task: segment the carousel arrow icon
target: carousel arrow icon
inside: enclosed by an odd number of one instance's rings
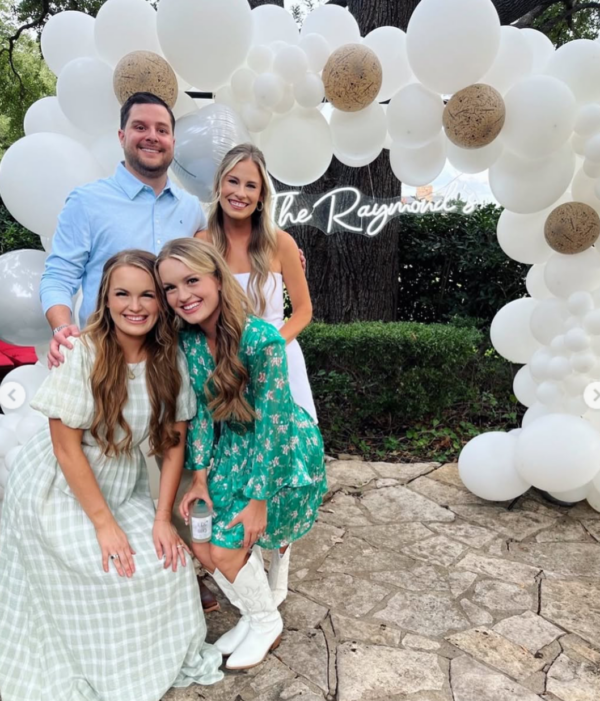
[[[600,382],[593,382],[586,386],[584,393],[584,400],[587,406],[592,409],[596,410],[600,410]]]
[[[4,408],[10,410],[17,410],[26,402],[26,392],[24,387],[19,382],[10,381],[0,385],[0,404]]]

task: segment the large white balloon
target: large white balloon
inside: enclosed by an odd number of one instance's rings
[[[581,487],[591,481],[600,469],[600,434],[583,418],[562,414],[552,414],[538,419],[529,426],[517,437],[516,456],[517,470],[523,479],[538,488],[554,492],[563,492]]]
[[[94,31],[96,47],[99,55],[105,62],[114,67],[123,57],[132,52],[142,50],[161,55],[162,53],[158,39],[156,12],[146,0],[107,0],[101,7],[97,15]]]
[[[29,415],[33,412],[29,405],[35,394],[43,382],[49,374],[49,370],[40,364],[33,365],[26,365],[18,367],[8,373],[0,383],[0,387],[10,382],[15,382],[21,385],[25,392],[25,400],[22,406],[15,409],[11,408],[4,403],[0,401],[0,406],[5,414],[15,414],[20,416]],[[16,430],[18,422],[14,422],[12,431]]]
[[[446,161],[446,146],[447,140],[441,131],[438,136],[424,146],[417,148],[407,148],[397,142],[393,142],[390,151],[390,164],[393,172],[402,183],[415,187],[427,185],[434,181],[442,172]]]
[[[563,300],[552,298],[540,301],[532,312],[531,319],[531,332],[536,340],[545,345],[549,345],[555,336],[564,333],[565,329],[565,324],[569,316],[569,312],[566,304]]]
[[[553,253],[544,236],[544,226],[550,209],[532,214],[519,214],[505,209],[499,218],[497,232],[499,245],[509,257],[519,262],[527,264],[544,264]]]
[[[459,475],[464,485],[473,493],[481,498],[493,501],[503,501],[513,499],[523,494],[531,486],[517,472],[515,466],[515,455],[517,436],[499,432],[490,432],[475,437],[464,447],[459,457],[458,463]]]
[[[526,407],[530,407],[537,402],[536,392],[538,384],[532,376],[528,366],[524,365],[516,374],[513,383],[513,391],[518,401]]]
[[[159,39],[164,55],[174,69],[187,81],[200,90],[214,90],[226,84],[234,71],[242,65],[248,53],[252,40],[254,21],[247,0],[166,0],[161,0],[158,8],[157,25]]]
[[[331,54],[332,50],[327,40],[320,34],[313,33],[311,34],[303,34],[299,45],[307,56],[309,69],[316,73],[320,73],[326,65],[327,61]]]
[[[62,11],[51,16],[44,27],[41,38],[41,48],[45,61],[52,72],[58,76],[65,65],[74,59],[87,56],[92,57],[96,56],[96,50],[94,40],[94,18],[82,12],[74,11]]]
[[[299,41],[299,31],[291,13],[287,10],[281,7],[267,4],[257,7],[252,11],[253,27],[253,34],[252,45],[267,45],[274,41],[280,40],[290,44],[297,44]]]
[[[592,291],[600,288],[600,256],[594,247],[573,255],[565,255],[554,252],[547,262],[545,268],[544,277],[547,287],[555,296],[567,299],[575,292],[582,291]]]
[[[79,128],[91,134],[99,135],[113,128],[118,130],[120,111],[120,106],[114,92],[113,83],[113,72],[110,66],[97,58],[82,57],[72,61],[63,68],[57,82],[57,95],[61,109],[67,118]]]
[[[383,147],[387,133],[387,125],[385,112],[379,103],[375,102],[366,108],[357,112],[345,112],[335,109],[331,117],[330,124],[333,141],[334,151],[338,154],[355,159],[362,159],[366,156],[374,154],[379,155]]]
[[[545,283],[544,276],[544,265],[534,264],[529,271],[526,278],[526,288],[530,296],[539,300],[544,300],[553,297],[552,293],[548,289]]]
[[[386,26],[374,29],[363,39],[362,43],[373,51],[379,59],[383,72],[383,80],[381,89],[376,99],[381,102],[391,99],[400,88],[408,84],[413,75],[408,60],[406,48],[406,36],[403,31],[395,27]]]
[[[323,82],[320,76],[314,73],[307,73],[304,77],[293,86],[293,90],[291,104],[287,110],[281,110],[276,107],[275,111],[282,112],[286,112],[294,106],[294,98],[301,107],[309,109],[317,107],[322,103],[325,97],[325,90]]]
[[[58,216],[63,207],[68,195],[74,188],[102,177],[102,170],[90,153],[81,143],[60,134],[38,133],[20,139],[9,148],[0,162],[0,193],[5,205],[14,217],[24,226],[40,236],[52,237],[56,227]]]
[[[594,41],[586,39],[580,39],[563,44],[550,59],[546,67],[546,73],[555,77],[567,84],[574,94],[576,99],[581,103],[594,102],[600,98],[600,44]]]
[[[62,134],[88,145],[93,141],[93,137],[89,134],[78,128],[71,122],[67,118],[61,110],[60,105],[56,96],[49,96],[40,99],[31,105],[26,114],[24,120],[24,127],[25,135],[29,135],[42,132],[48,132]]]
[[[600,131],[600,104],[594,103],[582,105],[578,111],[574,127],[575,132],[579,135],[584,137],[588,137]]]
[[[177,100],[172,110],[176,120],[185,115],[197,111],[202,106],[208,104],[212,104],[212,100],[203,99],[197,102],[183,91],[179,91]]]
[[[571,182],[575,169],[575,156],[569,143],[546,158],[533,160],[523,158],[506,150],[489,170],[489,178],[491,190],[501,205],[516,213],[527,214],[538,212],[551,206],[565,193]]]
[[[261,147],[264,153],[269,171],[275,178],[288,185],[295,186],[302,186],[315,181],[327,171],[333,157],[333,143],[330,129],[326,119],[318,109],[310,110],[302,110],[296,109],[285,115],[274,119],[261,137]]]
[[[0,298],[3,302],[0,306],[0,338],[8,343],[24,346],[36,345],[49,337],[49,328],[39,301],[39,284],[45,266],[46,252],[23,249],[10,252],[0,256]]]
[[[423,85],[436,92],[444,94],[452,94],[478,81],[492,66],[499,49],[501,32],[500,21],[494,5],[488,0],[422,0],[412,14],[407,31],[407,50],[409,62],[414,73]]]
[[[489,71],[481,78],[480,82],[493,87],[503,94],[518,81],[532,72],[534,59],[533,52],[525,35],[517,28],[510,26],[502,26],[499,50],[495,60]]]
[[[572,187],[572,191],[573,201],[581,202],[590,206],[600,215],[600,201],[595,192],[596,180],[587,175],[582,167],[576,174],[573,180]]]
[[[532,51],[533,59],[532,73],[537,74],[543,72],[548,62],[554,53],[555,48],[551,41],[546,35],[539,31],[531,28],[521,29],[521,33],[525,36]]]
[[[530,298],[522,298],[510,302],[497,312],[491,324],[490,335],[493,346],[501,356],[514,363],[524,364],[528,362],[535,351],[540,348],[540,343],[533,335],[531,328],[531,317],[539,302]]]
[[[501,138],[506,147],[518,154],[527,158],[542,158],[557,150],[570,139],[573,133],[576,114],[576,101],[571,91],[564,83],[550,76],[537,75],[522,79],[505,94],[506,120],[501,134]]]
[[[326,40],[333,51],[345,44],[354,43],[359,43],[361,39],[359,26],[353,15],[345,9],[335,5],[324,5],[315,9],[309,13],[304,22],[301,31],[301,38],[313,33],[322,35]]]
[[[489,169],[499,158],[503,151],[503,145],[500,139],[495,139],[493,142],[486,146],[476,149],[465,149],[457,146],[448,139],[447,148],[447,157],[449,162],[460,172],[466,174],[474,174],[483,172]]]
[[[99,164],[105,176],[111,176],[114,174],[118,164],[124,160],[124,153],[118,135],[117,131],[111,131],[101,136],[94,141],[90,148],[92,154]]]
[[[407,148],[420,148],[432,142],[441,132],[444,107],[441,97],[419,84],[415,83],[402,88],[394,97],[388,106],[387,113],[388,130],[393,141],[399,146]]]

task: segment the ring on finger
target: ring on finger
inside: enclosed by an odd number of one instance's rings
[[[118,554],[111,554],[110,557],[110,559],[114,560],[118,560],[120,559]]]

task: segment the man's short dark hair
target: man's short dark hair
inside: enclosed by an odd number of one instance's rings
[[[175,117],[170,107],[159,97],[149,92],[138,92],[131,95],[121,107],[120,120],[120,128],[124,130],[130,115],[131,110],[134,105],[143,104],[156,104],[165,108],[169,114],[173,132],[175,128]]]

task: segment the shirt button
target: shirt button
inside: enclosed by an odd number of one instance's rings
[[[161,244],[161,240],[159,239],[157,239],[157,243],[160,244]]]

